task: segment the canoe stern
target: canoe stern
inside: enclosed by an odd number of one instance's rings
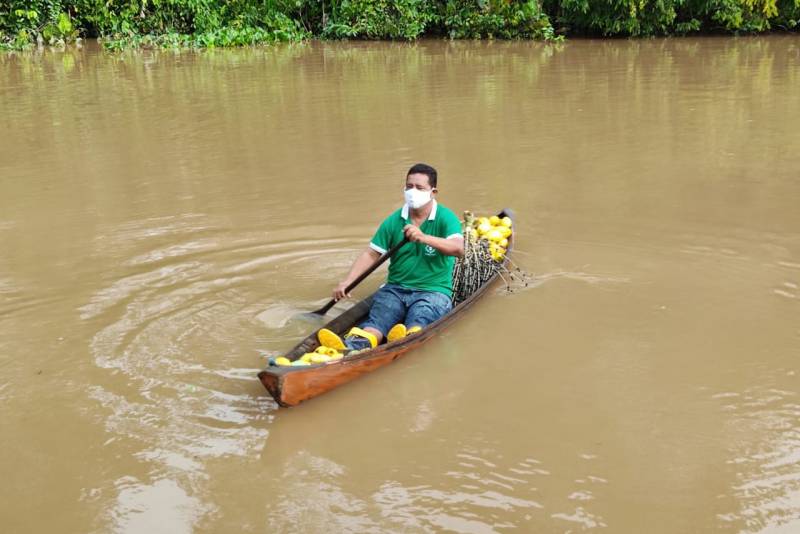
[[[262,383],[279,405],[285,407],[293,406],[355,379],[378,368],[390,363],[404,354],[411,348],[411,345],[364,358],[359,358],[310,367],[306,369],[288,368],[272,368],[261,372],[258,376]]]

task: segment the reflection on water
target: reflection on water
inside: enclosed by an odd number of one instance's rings
[[[520,461],[512,466],[498,466],[471,454],[457,453],[441,466],[447,469],[442,487],[425,483],[424,476],[418,476],[415,484],[407,485],[395,480],[386,480],[365,498],[344,494],[339,481],[347,475],[345,468],[327,459],[300,453],[284,469],[283,476],[286,492],[296,496],[292,499],[279,501],[270,516],[270,523],[284,525],[289,529],[307,528],[312,530],[323,529],[328,525],[336,525],[336,530],[355,530],[369,532],[401,530],[423,531],[441,529],[468,532],[494,532],[530,522],[543,506],[533,499],[516,496],[534,494],[538,491],[532,484],[532,479],[549,473],[537,467],[538,462],[532,459]],[[521,524],[517,518],[526,519]]]
[[[743,434],[733,449],[740,454],[727,462],[736,468],[738,481],[733,490],[742,508],[738,514],[719,514],[722,521],[735,523],[743,520],[748,531],[789,532],[800,527],[800,426],[800,405],[797,398],[798,384],[795,370],[780,370],[784,376],[776,377],[776,381],[795,385],[792,391],[773,388],[753,387],[741,393],[722,393],[713,396],[724,402],[723,410],[730,414],[731,425]],[[759,436],[755,443],[751,436]]]
[[[95,46],[0,55],[0,131],[8,133],[0,145],[0,440],[3,449],[0,515],[10,531],[133,532],[457,531],[466,532],[610,530],[616,532],[788,532],[800,529],[800,420],[797,399],[800,285],[800,225],[796,115],[800,115],[797,37],[568,42],[559,46],[520,42],[316,43],[240,50],[100,52]],[[518,215],[516,261],[533,276],[523,292],[497,289],[454,326],[394,365],[293,410],[279,410],[254,377],[260,367],[315,327],[298,316],[323,304],[384,215],[399,206],[403,170],[420,159],[440,168],[440,200],[458,213],[513,207]],[[376,273],[355,292],[364,296],[382,281]]]
[[[117,482],[119,492],[118,501],[112,512],[112,520],[119,532],[172,532],[179,533],[192,531],[192,526],[202,511],[202,506],[196,498],[189,497],[173,480],[159,480],[151,485],[140,484],[133,480],[124,479]]]

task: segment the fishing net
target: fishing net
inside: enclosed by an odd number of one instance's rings
[[[453,304],[456,305],[465,300],[503,268],[502,262],[493,259],[489,249],[489,243],[485,240],[478,238],[473,229],[474,215],[468,211],[464,213],[464,257],[457,258],[453,273]]]

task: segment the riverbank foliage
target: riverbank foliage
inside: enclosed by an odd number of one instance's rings
[[[797,31],[800,26],[800,0],[188,0],[0,0],[0,47],[17,49],[38,45],[62,45],[85,37],[100,37],[108,48],[135,46],[183,47],[235,46],[319,38],[336,39],[394,39],[411,40],[424,36],[438,36],[459,39],[493,38],[508,39],[553,39],[563,35],[640,36],[725,32]]]

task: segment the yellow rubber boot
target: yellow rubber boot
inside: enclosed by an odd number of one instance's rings
[[[387,335],[387,342],[392,342],[404,338],[407,334],[406,328],[404,324],[398,323],[391,328]]]
[[[414,334],[421,331],[423,327],[416,325],[409,328],[406,333],[406,336]]]
[[[362,337],[368,340],[372,348],[376,347],[378,343],[377,337],[373,334],[360,328],[356,327],[352,327],[348,333],[346,337],[357,336]]]
[[[344,343],[340,337],[332,331],[326,328],[323,328],[318,331],[317,336],[320,343],[322,345],[329,348],[335,349],[338,351],[344,350],[346,347]]]

